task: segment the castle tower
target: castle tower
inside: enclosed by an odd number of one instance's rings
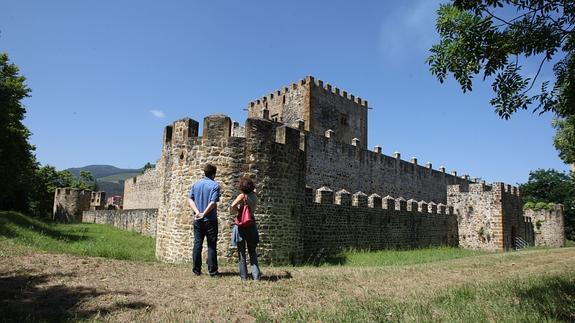
[[[284,125],[278,126],[277,124],[264,119],[247,119],[246,124],[246,133],[245,166],[246,174],[254,179],[257,187],[258,202],[256,217],[261,239],[259,249],[262,259],[273,264],[300,263],[303,259],[302,214],[305,201],[305,153],[300,148],[300,131]]]
[[[206,163],[211,163],[217,167],[216,181],[220,184],[221,194],[218,210],[219,231],[218,250],[218,258],[229,258],[236,250],[230,246],[231,229],[235,214],[230,213],[230,204],[239,193],[239,179],[243,176],[253,177],[257,187],[258,203],[256,215],[261,241],[258,250],[263,261],[279,264],[300,262],[303,254],[300,219],[304,195],[305,155],[300,149],[300,134],[298,130],[276,124],[268,120],[260,119],[248,119],[245,129],[246,137],[231,137],[232,124],[229,117],[222,115],[213,115],[204,118],[203,137],[197,137],[197,122],[190,119],[179,120],[167,128],[163,153],[164,164],[162,198],[158,214],[156,245],[156,255],[158,259],[168,262],[191,262],[193,239],[193,221],[187,199],[191,185],[204,177],[203,168]]]
[[[533,227],[534,233],[534,246],[559,247],[564,247],[565,245],[564,214],[563,205],[559,204],[555,204],[549,209],[536,210],[530,209],[524,209],[525,216],[529,218]]]
[[[97,210],[104,209],[106,204],[106,193],[103,191],[99,191],[97,192],[91,192],[90,209],[93,210]]]
[[[315,79],[311,75],[292,85],[265,96],[248,104],[248,118],[268,118],[272,121],[282,123],[297,129],[302,122],[304,130],[323,136],[327,130],[332,130],[334,134],[334,139],[346,143],[352,143],[353,139],[358,139],[359,147],[367,149],[367,118],[368,102],[347,92]]]
[[[514,249],[518,247],[533,244],[533,237],[529,222],[523,215],[522,204],[518,189],[502,183],[495,183],[490,186],[483,183],[474,183],[467,186],[457,185],[448,185],[447,204],[454,207],[454,211],[458,218],[459,243],[462,247],[470,249],[478,249],[494,251],[499,251]]]
[[[57,221],[66,222],[80,222],[82,217],[82,212],[90,209],[92,193],[92,191],[72,188],[57,188],[55,191],[53,213],[53,219]]]

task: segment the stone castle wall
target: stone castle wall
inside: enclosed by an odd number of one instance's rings
[[[530,218],[534,229],[534,238],[535,246],[562,247],[566,246],[565,245],[564,218],[563,205],[557,204],[550,210],[539,210],[525,209],[524,212],[526,217]]]
[[[156,226],[158,209],[142,209],[120,210],[112,209],[114,210],[94,210],[84,211],[82,215],[82,222],[87,223],[105,224],[113,226],[120,229],[138,232],[144,235],[155,237],[156,235]]]
[[[143,209],[158,208],[161,200],[161,185],[162,175],[158,170],[163,168],[159,161],[154,168],[147,169],[144,173],[135,177],[126,179],[124,183],[123,209]]]
[[[92,191],[86,190],[82,190],[71,188],[57,188],[55,191],[54,196],[53,219],[57,221],[68,222],[81,222],[82,211],[90,209],[92,193]]]
[[[458,246],[458,229],[456,216],[452,214],[453,209],[441,204],[437,205],[400,198],[396,199],[389,197],[382,198],[376,194],[368,196],[361,192],[352,195],[343,189],[335,193],[328,188],[322,187],[316,191],[314,197],[312,189],[308,190],[303,216],[304,257],[306,261],[312,262],[325,256],[333,255],[345,248],[351,248],[369,250],[417,248],[443,245],[448,246]]]
[[[430,163],[425,166],[418,165],[416,159],[409,162],[401,160],[398,153],[393,158],[383,154],[378,146],[375,151],[366,150],[348,143],[344,143],[325,136],[306,133],[306,185],[316,188],[324,186],[331,187],[341,187],[354,192],[360,191],[370,194],[374,193],[393,196],[399,196],[438,203],[447,203],[447,185],[466,185],[469,180],[445,173],[445,169],[433,170]]]

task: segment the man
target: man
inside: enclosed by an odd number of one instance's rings
[[[213,277],[218,275],[217,251],[218,228],[217,211],[217,203],[220,197],[220,185],[214,180],[217,169],[213,164],[206,164],[204,168],[205,177],[191,186],[188,202],[194,213],[194,230],[193,261],[193,268],[192,270],[195,275],[201,275],[202,248],[204,237],[207,237],[208,253],[208,274]]]

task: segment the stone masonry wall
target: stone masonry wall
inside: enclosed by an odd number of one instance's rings
[[[59,188],[55,190],[54,196],[53,219],[58,221],[67,222],[81,222],[82,211],[90,209],[92,191],[86,190],[82,190],[71,188]]]
[[[540,210],[524,209],[525,216],[531,218],[534,229],[535,241],[535,246],[561,247],[565,246],[564,220],[563,205],[557,204],[550,210]]]
[[[416,160],[409,162],[401,160],[399,153],[393,158],[382,154],[379,148],[375,151],[369,151],[353,145],[340,142],[324,136],[306,133],[306,174],[306,185],[317,189],[322,186],[333,187],[341,187],[354,192],[360,191],[370,194],[374,193],[393,196],[399,196],[438,203],[447,203],[447,185],[459,184],[466,185],[469,180],[445,173],[445,169],[433,170],[430,163],[425,166],[418,165]]]
[[[320,135],[325,133],[328,130],[334,130],[334,139],[344,143],[351,144],[354,137],[359,140],[358,146],[366,150],[367,146],[368,123],[367,118],[368,102],[328,84],[324,86],[323,82],[319,80],[315,81],[311,77],[311,87],[310,118],[312,133]]]
[[[453,185],[448,187],[448,204],[453,206],[458,219],[460,246],[470,249],[478,249],[494,251],[514,248],[518,238],[530,244],[533,240],[523,215],[519,193],[517,188],[501,183],[495,183],[491,186],[480,183],[467,186]]]
[[[248,118],[264,118],[264,110],[268,110],[269,119],[273,121],[282,123],[294,128],[298,128],[298,120],[305,120],[305,116],[309,116],[309,110],[310,84],[303,79],[297,83],[294,83],[287,87],[269,94],[259,99],[249,103],[248,108]],[[309,127],[309,122],[306,126]],[[310,128],[305,129],[309,131]]]
[[[396,199],[389,197],[382,198],[375,194],[368,196],[361,192],[352,195],[343,189],[335,193],[328,188],[322,187],[316,191],[315,197],[312,196],[313,192],[310,188],[307,194],[307,202],[303,216],[304,255],[305,261],[312,262],[325,256],[332,255],[345,248],[353,248],[373,250],[415,248],[444,245],[449,246],[458,246],[457,218],[452,213],[453,209],[442,204],[437,205],[400,198]]]
[[[231,122],[228,117],[217,116],[205,119],[203,138],[197,137],[197,122],[190,119],[185,119],[177,121],[171,126],[166,127],[165,137],[166,139],[163,154],[165,159],[163,188],[163,192],[158,215],[158,227],[156,245],[156,255],[158,259],[168,262],[191,262],[193,239],[193,224],[192,211],[188,204],[188,194],[192,184],[204,177],[203,168],[206,163],[213,163],[217,168],[216,181],[220,183],[222,195],[218,204],[219,236],[218,247],[219,257],[224,257],[230,250],[229,241],[232,219],[229,212],[229,206],[237,191],[237,187],[241,176],[244,157],[245,138],[230,137],[230,130]],[[190,125],[196,126],[190,129]]]
[[[162,167],[159,163],[155,167],[148,169],[142,174],[135,177],[126,179],[124,183],[123,208],[126,209],[143,209],[158,208],[161,198],[161,175],[159,171]]]
[[[156,237],[156,225],[158,210],[156,209],[141,209],[121,210],[117,210],[96,210],[84,211],[82,215],[82,222],[86,223],[107,224],[123,230],[132,230],[147,236]]]

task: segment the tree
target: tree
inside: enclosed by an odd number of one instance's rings
[[[561,159],[567,163],[571,164],[575,164],[575,117],[572,116],[568,118],[555,120],[553,124],[557,132],[554,138],[554,144],[556,148],[560,153],[559,155]]]
[[[551,169],[547,170],[541,169],[530,172],[528,182],[519,186],[523,198],[525,202],[545,202],[560,203],[564,205],[565,215],[565,230],[567,239],[575,240],[575,174],[570,175]]]
[[[22,124],[26,111],[21,101],[29,96],[30,90],[25,83],[25,78],[19,74],[19,70],[17,66],[9,62],[8,54],[0,53],[0,209],[28,210],[29,198],[33,183],[34,170],[37,166],[33,153],[34,148],[28,141],[31,134],[27,128]]]
[[[142,174],[148,169],[154,168],[156,166],[154,165],[149,162],[148,162],[143,166],[142,170]]]
[[[492,86],[495,95],[490,101],[501,118],[507,119],[518,110],[531,108],[539,113],[550,112],[556,114],[559,133],[556,146],[565,162],[569,162],[575,140],[572,132],[567,131],[561,132],[561,127],[574,124],[575,112],[575,1],[571,0],[454,0],[439,7],[436,27],[440,36],[440,42],[432,46],[427,62],[430,66],[430,71],[442,84],[450,74],[458,81],[464,93],[472,90],[474,75],[482,75],[484,80],[493,77]],[[538,78],[545,63],[553,63],[554,82],[544,81],[536,88]],[[521,70],[525,61],[535,62],[538,67],[536,74],[530,77]]]
[[[50,216],[53,207],[55,190],[58,188],[68,187],[95,191],[98,189],[97,184],[91,172],[87,171],[80,171],[80,178],[75,178],[68,170],[58,171],[53,166],[47,165],[36,169],[34,179],[34,187],[31,198],[31,210],[35,216]]]
[[[54,193],[57,188],[62,187],[72,187],[73,178],[70,172],[64,171],[56,171],[55,167],[48,165],[37,168],[35,174],[35,182],[33,193],[31,200],[31,210],[35,216],[45,216],[49,217],[52,211],[54,200]]]

